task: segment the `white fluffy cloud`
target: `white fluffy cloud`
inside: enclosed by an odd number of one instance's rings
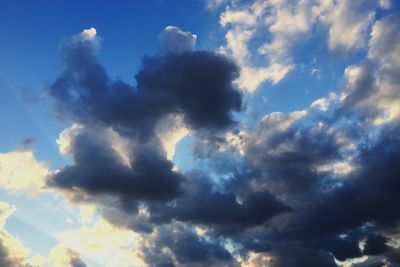
[[[375,9],[372,3],[374,1],[361,1],[343,0],[341,1],[322,1],[323,4],[320,6],[319,15],[320,20],[328,25],[329,29],[329,35],[328,44],[330,49],[338,49],[343,48],[347,50],[350,50],[364,47],[366,43],[367,31],[374,19]]]
[[[231,55],[237,62],[241,68],[241,76],[237,81],[238,85],[245,91],[254,92],[263,82],[268,81],[275,84],[282,80],[295,66],[292,51],[297,43],[312,34],[314,28],[322,27],[326,30],[328,38],[327,46],[332,50],[342,49],[348,51],[365,47],[368,30],[373,22],[376,8],[389,6],[389,4],[376,1],[326,0],[317,1],[307,0],[294,1],[282,0],[256,0],[249,4],[229,4],[220,17],[220,24],[226,31],[226,44],[220,48],[221,52]],[[252,40],[264,36],[260,44],[254,49]],[[257,61],[261,61],[261,64],[253,64]]]
[[[57,244],[54,248],[53,247],[49,254],[47,259],[44,264],[46,264],[46,266],[67,267],[84,267],[86,266],[80,258],[80,254],[68,248],[61,244]]]
[[[398,89],[400,84],[400,21],[397,15],[391,15],[380,20],[374,23],[370,36],[368,55],[367,60],[360,64],[347,67],[345,71],[346,87],[341,97],[346,106],[351,109],[358,108],[363,110],[366,115],[366,120],[374,124],[382,124],[397,120],[400,115],[400,94]]]
[[[67,247],[79,252],[87,258],[104,266],[132,267],[135,266],[145,266],[138,253],[135,253],[136,245],[141,236],[129,230],[115,227],[103,219],[100,219],[91,226],[84,226],[78,229],[60,234],[59,238],[62,244]]]
[[[190,134],[190,130],[185,127],[183,122],[182,117],[176,116],[171,116],[168,118],[164,119],[162,123],[158,126],[157,131],[158,136],[160,139],[168,160],[172,160],[175,153],[176,145],[181,139]]]
[[[169,52],[177,53],[181,53],[187,51],[191,51],[195,49],[197,37],[196,35],[189,32],[184,32],[179,28],[175,26],[167,26],[159,36],[159,54],[165,54]]]
[[[309,106],[312,108],[315,108],[320,110],[323,111],[327,111],[331,105],[332,103],[337,102],[339,98],[337,94],[333,92],[331,92],[327,97],[323,97],[312,102],[313,103]]]
[[[40,192],[45,183],[45,178],[49,171],[45,164],[37,161],[32,151],[26,150],[18,150],[4,153],[0,153],[0,187],[8,191],[13,192],[24,191],[33,194]]]
[[[92,28],[85,29],[80,33],[73,36],[72,39],[73,42],[77,42],[90,41],[91,44],[95,50],[96,50],[100,48],[101,38],[97,35],[97,31],[95,28],[91,27]]]

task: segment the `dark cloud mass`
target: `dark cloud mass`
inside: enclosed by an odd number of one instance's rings
[[[208,179],[204,176],[196,177],[192,176],[190,181],[191,183],[190,188],[186,188],[185,195],[174,202],[173,208],[164,209],[164,212],[157,212],[158,216],[162,216],[164,220],[173,218],[181,221],[201,224],[211,227],[215,232],[220,234],[227,233],[243,232],[246,228],[259,225],[264,223],[275,215],[291,210],[290,208],[278,200],[267,191],[250,193],[242,202],[237,201],[237,195],[232,192],[220,192],[213,190],[211,184],[204,182]]]
[[[74,165],[66,166],[57,173],[52,176],[48,183],[51,185],[66,189],[73,190],[76,188],[83,190],[90,194],[114,194],[126,199],[139,200],[147,199],[154,200],[160,200],[174,197],[179,194],[179,186],[184,176],[172,170],[172,163],[165,158],[158,149],[151,146],[139,146],[135,147],[135,156],[131,163],[130,167],[122,164],[115,151],[101,143],[96,141],[92,134],[82,133],[75,137],[71,145],[73,152]]]
[[[157,231],[153,240],[151,240],[151,245],[144,248],[144,251],[147,252],[146,257],[147,261],[154,266],[168,266],[168,264],[174,266],[174,261],[179,264],[183,264],[185,266],[189,266],[192,264],[200,263],[203,265],[211,265],[220,266],[230,262],[233,260],[231,254],[215,240],[207,240],[199,236],[192,231],[178,226],[174,229],[162,228]],[[168,247],[172,252],[172,256],[162,250],[163,247]]]
[[[144,57],[140,71],[136,74],[137,86],[133,87],[121,81],[111,79],[104,68],[97,60],[95,54],[96,49],[92,40],[84,40],[74,39],[62,45],[61,53],[65,68],[64,72],[53,84],[49,89],[49,93],[55,101],[58,115],[71,117],[75,121],[86,124],[91,123],[112,127],[121,132],[139,135],[142,139],[146,139],[153,134],[154,128],[158,122],[168,114],[182,114],[187,125],[191,128],[196,129],[207,128],[207,130],[225,128],[233,123],[231,111],[241,111],[241,95],[231,82],[238,77],[238,70],[235,64],[226,58],[215,53],[204,51],[187,51],[179,54],[173,53],[157,57]]]
[[[257,183],[264,184],[270,189],[277,193],[300,192],[308,191],[313,188],[316,184],[321,182],[321,178],[316,169],[319,164],[327,163],[334,159],[340,159],[339,148],[334,135],[328,133],[326,127],[303,127],[295,123],[282,131],[276,128],[285,123],[291,119],[290,116],[282,114],[275,114],[275,115],[264,119],[251,134],[247,135],[245,148],[247,157],[256,170],[261,174],[257,178]]]
[[[24,259],[22,259],[14,255],[12,251],[8,251],[10,250],[7,248],[2,240],[0,240],[0,266],[5,267],[32,267],[29,265],[24,263]]]
[[[321,250],[315,250],[304,248],[300,246],[290,246],[286,246],[278,247],[272,254],[274,258],[269,266],[276,267],[286,267],[290,266],[303,267],[313,266],[330,267],[335,267],[337,266],[332,255],[325,251]]]
[[[389,246],[387,245],[388,239],[385,237],[378,234],[370,234],[367,239],[364,248],[364,253],[368,255],[381,254],[388,251],[389,250]]]
[[[68,150],[72,163],[48,176],[47,186],[59,188],[73,195],[75,201],[84,200],[96,203],[106,219],[115,225],[127,227],[141,233],[145,237],[140,246],[145,261],[151,266],[242,266],[246,260],[258,262],[255,266],[290,267],[328,267],[343,266],[339,262],[364,256],[368,260],[350,266],[400,266],[398,246],[391,242],[398,233],[400,193],[400,122],[395,115],[398,99],[397,58],[392,56],[400,49],[390,45],[383,50],[379,36],[393,36],[397,28],[377,24],[371,38],[367,60],[346,70],[346,85],[339,104],[328,118],[305,118],[310,115],[310,110],[287,113],[276,112],[266,115],[257,125],[243,127],[234,120],[234,113],[243,110],[242,96],[233,83],[239,73],[238,67],[230,60],[213,52],[193,51],[196,36],[172,26],[160,37],[166,48],[160,48],[158,56],[144,57],[137,73],[135,86],[111,78],[96,57],[100,40],[84,38],[78,35],[63,43],[60,50],[65,69],[47,91],[54,101],[56,116],[81,126],[68,131]],[[168,135],[160,129],[160,124],[178,116],[195,140],[194,159],[204,163],[202,167],[181,173],[167,157],[162,143]],[[379,23],[395,25],[399,20],[390,16]],[[183,38],[183,46],[173,50],[175,38]],[[8,260],[2,250],[0,245],[0,260]],[[239,141],[227,141],[230,134]],[[73,266],[86,266],[77,261]],[[260,256],[255,260],[253,254]]]
[[[360,168],[350,176],[341,186],[334,189],[326,194],[319,194],[313,199],[313,203],[304,211],[295,216],[294,223],[297,227],[290,230],[285,234],[292,236],[306,238],[317,237],[329,234],[338,234],[357,227],[368,222],[386,226],[395,225],[400,218],[400,214],[396,204],[400,201],[400,195],[398,194],[400,187],[399,179],[400,175],[400,170],[397,163],[400,157],[400,135],[397,127],[383,132],[382,136],[375,143],[360,147],[358,160],[357,164]]]

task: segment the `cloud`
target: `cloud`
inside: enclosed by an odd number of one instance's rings
[[[212,183],[206,183],[207,179],[199,175],[194,175],[190,177],[191,184],[187,185],[186,194],[174,202],[175,207],[171,208],[166,207],[156,211],[155,218],[164,220],[170,219],[193,223],[207,226],[214,230],[217,234],[226,234],[239,232],[252,227],[263,224],[276,215],[290,210],[290,208],[283,204],[267,191],[253,192],[249,193],[244,199],[238,200],[238,195],[232,192],[213,192]]]
[[[396,191],[399,185],[397,180],[398,174],[395,161],[400,151],[398,144],[399,136],[396,128],[386,129],[376,142],[372,142],[368,146],[359,148],[359,156],[357,159],[358,170],[351,173],[345,182],[322,195],[318,194],[313,197],[311,193],[312,204],[303,212],[297,214],[293,214],[293,221],[285,227],[289,231],[283,230],[288,237],[301,238],[311,238],[343,233],[350,230],[354,230],[366,223],[370,222],[378,228],[388,226],[398,221],[399,215],[395,208],[395,203],[398,201]],[[291,225],[296,225],[296,227],[291,229]]]
[[[336,93],[330,92],[332,93],[329,93],[328,97],[323,97],[312,102],[313,103],[309,106],[312,108],[316,108],[324,112],[329,110],[331,104],[337,102],[339,97],[338,97]]]
[[[84,256],[91,261],[101,265],[109,266],[112,265],[124,267],[137,266],[145,266],[142,260],[138,246],[140,240],[141,240],[140,236],[129,230],[115,227],[103,219],[99,219],[91,225],[72,230],[61,233],[59,237],[61,244],[61,248],[66,246],[80,252]],[[69,257],[71,261],[75,257]],[[65,254],[65,249],[61,251]],[[77,267],[78,265],[70,267]]]
[[[27,257],[29,250],[25,247],[23,245],[20,240],[14,237],[7,232],[4,228],[7,218],[15,211],[16,207],[4,202],[0,202],[0,228],[1,226],[0,233],[0,265],[6,267],[21,267],[26,266],[27,261]]]
[[[328,45],[330,49],[336,49],[343,48],[347,50],[350,50],[364,47],[366,43],[365,41],[368,28],[374,20],[375,10],[377,4],[372,1],[354,1],[347,0],[343,1],[325,1],[329,4],[322,5],[321,20],[329,25],[329,34]]]
[[[221,129],[233,123],[231,111],[241,111],[241,96],[231,82],[238,76],[238,71],[234,63],[224,57],[211,52],[201,51],[195,51],[156,57],[146,57],[143,61],[140,71],[136,74],[137,89],[121,81],[112,81],[108,76],[105,69],[96,59],[92,41],[84,39],[77,41],[73,40],[62,45],[61,52],[65,67],[64,71],[48,90],[49,95],[54,99],[59,116],[70,118],[76,123],[85,124],[91,123],[113,127],[117,132],[138,135],[142,138],[153,135],[154,128],[159,121],[167,115],[176,114],[182,115],[185,123],[190,129],[207,128]],[[147,111],[151,106],[152,112]],[[107,103],[108,109],[103,107]]]
[[[290,246],[281,246],[274,252],[272,254],[274,260],[272,260],[270,266],[275,267],[279,267],[296,266],[300,267],[313,266],[336,267],[337,266],[332,255],[325,251],[319,250],[312,250],[295,246],[294,247],[289,245]]]
[[[60,244],[58,244],[58,245],[51,249],[51,250],[48,256],[48,260],[47,261],[50,266],[65,267],[87,267],[87,266],[80,258],[80,254]]]
[[[388,244],[387,246],[388,239],[385,237],[378,234],[370,234],[367,239],[364,247],[363,252],[367,255],[381,254],[390,250]]]
[[[186,136],[190,135],[190,131],[185,127],[181,117],[177,116],[172,116],[169,118],[167,118],[162,121],[157,129],[158,137],[161,143],[166,154],[167,160],[172,160],[175,153],[176,148],[176,144]]]
[[[365,48],[368,30],[374,20],[375,11],[380,7],[378,1],[352,1],[348,0],[340,1],[313,1],[309,0],[303,1],[266,1],[257,0],[249,2],[239,3],[232,1],[226,5],[226,10],[220,14],[220,23],[225,32],[226,45],[221,47],[220,51],[233,57],[241,68],[241,76],[236,82],[244,91],[253,92],[268,80],[274,85],[279,82],[296,67],[293,52],[301,42],[315,36],[321,32],[327,32],[328,37],[327,46],[330,50],[336,50],[353,51],[357,49]],[[253,62],[262,62],[257,65]],[[323,36],[318,36],[323,40]]]
[[[251,165],[259,171],[260,175],[253,181],[257,187],[263,187],[275,193],[282,193],[307,191],[322,179],[316,170],[317,166],[335,159],[340,159],[339,147],[336,141],[335,135],[330,133],[324,125],[318,126],[304,127],[297,122],[306,115],[307,111],[297,111],[290,114],[278,113],[279,112],[269,114],[262,119],[257,128],[247,134],[244,139],[245,154]]]
[[[225,4],[227,0],[207,0],[207,8],[213,11],[214,10],[218,9],[220,7],[224,4]]]
[[[47,185],[56,186],[63,189],[80,192],[82,189],[84,193],[96,195],[101,194],[110,194],[133,201],[150,199],[151,200],[163,200],[171,198],[179,194],[179,184],[184,178],[184,176],[172,170],[173,165],[170,161],[166,160],[160,151],[156,147],[137,145],[132,148],[132,158],[127,166],[112,146],[106,142],[107,136],[102,135],[101,130],[91,129],[85,129],[78,133],[71,142],[70,147],[74,164],[65,167],[49,176]]]
[[[187,51],[191,51],[195,50],[197,36],[189,32],[185,32],[181,30],[175,26],[167,26],[159,36],[159,53],[163,55],[169,53],[182,53]]]
[[[233,263],[234,260],[229,252],[215,240],[210,240],[204,237],[198,235],[192,230],[187,229],[181,225],[177,224],[172,226],[172,230],[165,227],[160,228],[142,243],[142,250],[145,255],[146,262],[152,266],[167,266],[168,264],[174,266],[200,266],[205,264],[208,266],[234,266]]]
[[[37,194],[42,190],[45,184],[45,179],[49,171],[47,167],[44,163],[37,161],[32,151],[28,150],[17,150],[4,153],[0,153],[0,187],[8,191],[16,193],[17,192],[26,192],[30,194]]]
[[[87,38],[85,31],[62,45],[61,54],[65,67],[64,71],[48,90],[49,95],[53,98],[58,115],[68,118],[75,123],[70,129],[64,131],[58,140],[61,152],[69,155],[74,160],[72,164],[61,169],[49,176],[48,185],[76,193],[96,196],[109,194],[118,198],[123,205],[134,205],[138,201],[163,201],[172,199],[180,194],[180,184],[185,179],[183,175],[173,170],[173,164],[166,157],[172,158],[175,143],[190,131],[219,132],[235,125],[230,112],[242,110],[241,95],[232,83],[237,75],[237,69],[234,63],[224,57],[211,52],[201,51],[183,51],[179,54],[173,53],[145,58],[139,71],[136,76],[137,84],[135,88],[121,81],[112,81],[108,76],[103,66],[97,61],[93,44],[93,38]],[[161,46],[175,35],[187,38],[190,34],[181,32],[178,28],[167,27],[161,38]],[[176,125],[166,125],[164,121],[168,119],[175,120]]]
[[[349,66],[345,71],[345,75],[347,82],[346,89],[341,97],[343,102],[342,109],[345,113],[352,115],[358,115],[362,119],[373,124],[383,124],[397,120],[398,115],[400,114],[399,103],[400,98],[397,89],[400,83],[398,70],[400,65],[400,60],[399,55],[400,48],[397,44],[400,39],[398,32],[400,25],[398,16],[394,15],[390,15],[380,20],[375,22],[372,28],[367,59],[361,64]]]
[[[122,253],[120,266],[130,266],[134,260],[148,266],[282,266],[336,266],[378,263],[397,263],[397,250],[390,242],[396,233],[400,215],[396,208],[400,200],[398,194],[399,125],[396,113],[399,62],[397,40],[398,18],[394,15],[383,16],[374,22],[377,2],[322,1],[318,2],[256,1],[247,5],[229,6],[221,16],[220,23],[227,31],[227,44],[220,51],[233,56],[241,69],[241,77],[235,63],[223,56],[212,52],[194,50],[194,35],[168,26],[160,36],[160,54],[144,58],[136,76],[137,86],[111,79],[97,59],[93,40],[99,38],[96,32],[81,33],[62,45],[61,54],[65,69],[48,90],[59,115],[71,121],[72,126],[61,133],[58,142],[61,153],[68,155],[72,162],[48,176],[47,185],[62,190],[75,201],[94,206],[103,217],[92,226],[88,223],[81,229],[63,234],[63,244],[93,258],[105,251]],[[347,67],[344,73],[344,87],[342,92],[332,93],[313,102],[307,109],[290,112],[271,112],[254,125],[238,125],[233,114],[242,110],[242,96],[234,84],[247,79],[247,90],[254,90],[264,81],[278,82],[296,65],[291,51],[299,41],[307,39],[316,27],[325,29],[328,49],[347,51],[365,49],[366,58]],[[178,171],[172,160],[177,142],[189,134],[193,139],[193,168],[184,173]],[[250,43],[260,29],[260,24],[271,35],[256,50],[250,49]],[[252,64],[255,51],[269,60],[265,65]],[[110,248],[109,236],[116,238],[116,247]],[[177,50],[170,49],[169,45],[178,41]],[[370,26],[371,32],[368,43],[365,39]],[[86,236],[84,245],[77,242]]]

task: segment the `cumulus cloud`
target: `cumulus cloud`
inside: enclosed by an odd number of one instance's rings
[[[238,4],[233,1],[220,16],[220,24],[226,31],[226,45],[220,48],[221,52],[231,55],[238,63],[241,68],[241,76],[236,82],[242,89],[248,92],[254,92],[263,82],[268,81],[275,84],[282,80],[285,76],[295,68],[296,63],[292,54],[297,44],[315,34],[319,27],[327,28],[328,36],[327,45],[330,50],[337,50],[352,51],[366,47],[366,39],[369,28],[373,22],[376,9],[383,5],[375,1],[352,1],[348,0],[340,1],[313,1],[309,0],[303,1],[260,1],[256,0],[249,3],[242,3]],[[262,43],[258,41],[260,35],[264,36]],[[252,40],[257,40],[255,49]],[[261,64],[253,64],[261,61]]]
[[[159,36],[159,54],[176,53],[180,53],[188,51],[192,51],[195,49],[197,36],[189,32],[185,32],[175,26],[167,26]]]
[[[157,232],[152,233],[146,240],[142,242],[142,248],[146,261],[152,266],[166,266],[170,265],[175,266],[199,266],[203,265],[212,266],[234,266],[234,260],[229,252],[216,240],[211,240],[205,237],[199,236],[192,230],[186,228],[179,224],[171,226],[172,230],[167,227],[160,228]]]
[[[0,202],[0,265],[6,267],[18,267],[29,266],[27,262],[27,257],[29,253],[29,249],[24,246],[19,239],[9,234],[4,228],[7,218],[16,210],[15,206],[9,204],[4,202]]]
[[[80,259],[80,254],[60,244],[58,244],[58,245],[51,249],[50,253],[49,253],[47,262],[52,266],[63,267],[84,267],[88,266]]]
[[[185,129],[204,131],[221,131],[234,125],[231,112],[241,110],[241,96],[232,83],[237,75],[237,69],[234,63],[220,55],[204,51],[190,51],[187,46],[182,53],[174,53],[144,58],[140,71],[136,75],[137,84],[136,88],[120,81],[112,81],[96,58],[92,36],[94,32],[90,30],[73,37],[71,41],[62,44],[61,53],[65,66],[65,70],[49,89],[48,93],[54,100],[59,115],[64,115],[76,124],[61,134],[58,142],[62,153],[70,154],[74,164],[66,167],[51,175],[48,181],[48,185],[88,194],[110,194],[120,197],[122,202],[133,201],[170,199],[179,195],[180,184],[184,179],[183,175],[173,170],[173,165],[165,156],[172,157],[174,143],[188,133]],[[167,27],[161,38],[161,46],[178,38],[189,38],[190,33],[184,33],[175,27]],[[174,127],[163,127],[160,123],[164,118],[179,118],[181,133],[173,130]],[[164,144],[164,151],[160,148],[160,144]],[[106,103],[108,108],[103,108]]]
[[[43,163],[38,161],[31,150],[16,150],[4,153],[0,153],[0,187],[8,191],[16,193],[19,192],[26,192],[30,194],[37,194],[42,190],[45,184],[45,179],[49,171],[47,166]]]
[[[118,228],[112,225],[103,219],[98,219],[93,224],[69,231],[61,233],[59,237],[61,244],[55,248],[55,252],[60,253],[62,257],[55,257],[58,261],[61,259],[70,262],[75,259],[75,264],[79,263],[76,252],[71,252],[71,249],[78,251],[88,259],[102,266],[119,266],[123,267],[140,266],[146,266],[142,259],[142,255],[138,247],[141,237],[133,232],[126,229]],[[70,267],[79,267],[87,265],[73,265]],[[72,248],[66,250],[65,247]],[[67,258],[63,257],[67,254]]]
[[[332,93],[329,93],[328,97],[323,97],[312,102],[313,103],[309,106],[312,108],[315,108],[320,110],[324,112],[329,110],[331,104],[336,102],[340,99],[339,98],[336,93],[330,92]]]
[[[136,74],[137,89],[121,81],[112,81],[108,76],[105,69],[96,58],[92,40],[81,39],[77,42],[71,41],[62,46],[61,53],[65,66],[65,70],[49,89],[48,93],[54,100],[60,116],[63,114],[75,121],[82,124],[93,123],[112,127],[116,130],[128,134],[139,134],[143,138],[153,134],[154,128],[159,121],[167,115],[180,114],[189,128],[197,129],[201,127],[209,127],[218,129],[229,126],[233,123],[231,111],[241,111],[241,95],[231,83],[238,75],[238,71],[234,63],[224,57],[211,52],[201,51],[195,51],[156,57],[146,57],[143,61],[140,71]],[[106,102],[109,108],[103,108]],[[152,112],[148,111],[148,107],[152,107]]]
[[[326,1],[327,4],[322,5],[321,16],[321,21],[327,23],[329,26],[329,34],[328,45],[330,49],[336,49],[343,48],[347,50],[362,48],[366,43],[367,30],[373,21],[375,13],[373,5],[375,4],[370,1],[353,1],[347,0],[345,1]]]
[[[196,37],[175,27],[167,27],[160,36],[160,49],[157,55],[145,57],[136,76],[137,86],[111,79],[96,57],[97,33],[91,29],[77,35],[62,45],[61,54],[65,69],[48,90],[58,115],[69,120],[73,125],[61,133],[58,140],[60,152],[70,157],[71,163],[48,176],[47,186],[63,190],[68,197],[96,208],[103,217],[93,225],[88,224],[61,237],[64,245],[92,258],[101,253],[119,253],[120,266],[130,266],[131,262],[152,266],[332,266],[380,263],[397,264],[399,251],[391,241],[398,231],[399,173],[397,166],[400,150],[398,111],[398,18],[395,14],[374,18],[378,2],[322,1],[255,1],[249,4],[227,7],[220,18],[220,23],[227,31],[227,44],[220,51],[232,56],[241,69],[224,56],[211,52],[194,50]],[[328,49],[349,51],[366,48],[366,59],[346,67],[344,74],[344,89],[313,101],[307,109],[289,112],[270,112],[254,125],[238,125],[233,114],[242,110],[242,96],[233,82],[250,91],[254,90],[264,81],[279,82],[295,65],[292,50],[296,43],[310,35],[317,26],[325,29]],[[178,171],[173,162],[176,143],[189,134],[194,138],[193,160],[201,163],[184,173]],[[260,24],[271,36],[255,50],[249,48],[249,44],[260,29]],[[266,58],[268,63],[260,67],[254,63],[254,51]],[[117,246],[110,249],[110,237]]]
[[[207,182],[206,177],[194,175],[190,178],[191,184],[186,185],[185,195],[175,201],[175,207],[170,209],[167,207],[157,211],[156,218],[165,220],[169,219],[173,219],[207,226],[218,234],[239,232],[244,230],[264,223],[276,215],[290,210],[290,208],[278,200],[266,190],[258,192],[250,192],[244,199],[240,200],[238,195],[233,192],[213,192],[212,184]]]
[[[303,127],[296,122],[308,113],[305,111],[298,111],[290,114],[278,113],[272,113],[265,117],[254,131],[250,132],[245,138],[245,153],[252,164],[261,172],[256,182],[258,187],[262,186],[277,193],[281,192],[309,190],[314,184],[320,182],[321,178],[315,168],[324,162],[340,158],[335,136],[324,126]]]
[[[345,75],[347,83],[342,98],[343,104],[342,110],[348,113],[352,111],[356,110],[363,119],[374,124],[382,124],[397,120],[400,113],[399,106],[399,98],[398,89],[400,82],[398,78],[398,71],[400,64],[400,59],[398,55],[400,50],[397,44],[400,39],[398,32],[400,22],[397,15],[390,15],[374,23],[369,44],[368,57],[364,63],[350,66],[345,70]]]
[[[156,147],[139,145],[132,147],[134,155],[127,166],[123,160],[108,142],[107,136],[101,135],[101,131],[94,129],[82,130],[82,131],[74,137],[70,146],[73,156],[73,164],[65,167],[51,175],[48,181],[48,185],[79,192],[82,190],[87,193],[96,195],[101,194],[110,194],[133,200],[154,199],[167,199],[179,194],[179,184],[184,178],[182,175],[172,170],[173,164],[165,158],[160,151]]]

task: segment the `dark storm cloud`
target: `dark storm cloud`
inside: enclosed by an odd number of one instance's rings
[[[139,134],[145,139],[152,134],[156,124],[168,114],[182,114],[187,125],[193,129],[221,129],[233,124],[231,112],[241,110],[241,95],[231,82],[238,77],[238,70],[235,64],[226,58],[213,52],[201,51],[189,51],[178,54],[171,53],[164,56],[152,57],[144,57],[140,71],[136,75],[137,84],[136,88],[121,81],[111,79],[104,68],[97,60],[95,54],[95,44],[93,40],[81,40],[76,38],[63,44],[61,48],[61,53],[65,69],[61,76],[57,79],[49,89],[49,94],[55,101],[59,116],[69,115],[74,121],[85,124],[92,123],[113,127],[116,131]]]
[[[274,267],[289,267],[293,266],[300,267],[308,267],[312,266],[327,267],[337,267],[333,257],[330,253],[322,250],[316,250],[305,248],[300,244],[294,244],[290,245],[279,245],[273,250],[271,254],[273,258],[269,266]]]
[[[358,227],[367,222],[374,223],[383,226],[394,226],[400,218],[400,212],[397,207],[400,200],[400,196],[398,193],[400,189],[400,170],[398,167],[398,161],[400,158],[400,136],[399,127],[388,129],[382,133],[379,139],[373,143],[368,143],[360,147],[358,159],[356,163],[359,169],[344,181],[342,185],[325,194],[320,194],[313,199],[313,204],[310,205],[306,211],[300,213],[293,224],[297,227],[287,232],[288,235],[299,236],[305,238],[310,238],[334,233],[338,234],[347,230]]]
[[[241,232],[250,227],[260,225],[276,215],[290,210],[290,208],[278,200],[267,191],[250,193],[240,202],[238,202],[237,195],[232,192],[223,192],[214,190],[206,177],[195,177],[191,176],[189,188],[185,188],[185,195],[175,201],[173,207],[158,215],[165,219],[166,218],[179,220],[185,222],[195,223],[209,226],[219,234]]]
[[[290,208],[267,191],[253,192],[247,194],[245,198],[241,199],[238,195],[230,191],[222,191],[213,187],[210,177],[203,175],[188,173],[180,185],[178,194],[172,199],[161,201],[154,201],[158,199],[147,198],[145,202],[140,199],[140,204],[147,208],[149,212],[149,216],[144,217],[136,216],[132,217],[137,210],[134,207],[138,204],[134,202],[130,203],[126,198],[122,199],[123,203],[120,207],[121,211],[129,217],[122,220],[117,220],[113,215],[116,211],[112,209],[105,209],[105,216],[115,222],[116,224],[125,226],[140,232],[148,233],[158,226],[177,221],[191,225],[197,225],[206,227],[213,235],[224,236],[239,235],[247,230],[267,223],[270,219],[279,214],[289,212]],[[265,245],[253,243],[255,248],[257,246],[262,247]],[[248,240],[249,246],[252,241]]]
[[[309,191],[301,202],[300,208],[294,208],[293,212],[286,213],[275,222],[276,226],[272,228],[266,228],[257,235],[252,234],[247,240],[255,240],[259,238],[259,242],[271,245],[271,254],[281,266],[291,266],[289,252],[285,254],[273,253],[284,242],[294,249],[289,251],[297,251],[294,257],[301,262],[306,262],[318,255],[317,260],[327,260],[325,264],[309,265],[307,266],[330,266],[329,259],[320,255],[330,253],[337,259],[342,261],[347,259],[359,257],[364,254],[375,255],[381,259],[376,263],[387,262],[395,263],[397,253],[393,253],[387,242],[389,241],[378,232],[395,231],[400,218],[400,214],[398,209],[400,185],[399,180],[400,174],[397,162],[400,158],[400,134],[398,127],[389,126],[380,133],[378,138],[374,140],[366,140],[358,149],[357,165],[358,169],[346,177],[336,186]],[[365,249],[361,250],[358,243],[366,239]],[[241,242],[248,249],[252,249],[245,242]],[[306,249],[307,253],[297,250],[301,248]]]
[[[388,239],[385,237],[381,235],[372,233],[368,236],[363,250],[364,254],[368,255],[372,255],[381,254],[386,252],[390,249],[388,245],[387,246]]]
[[[201,266],[207,265],[209,266],[215,264],[219,266],[233,262],[234,260],[229,252],[215,240],[208,240],[203,237],[199,236],[193,231],[178,226],[171,229],[164,227],[158,230],[155,238],[151,240],[152,246],[148,246],[143,249],[146,255],[146,261],[153,266],[175,266],[171,255],[168,255],[163,248],[168,248],[173,254],[178,264],[182,264],[184,266],[189,266],[200,262]]]
[[[76,188],[84,191],[89,194],[111,194],[127,200],[164,200],[176,197],[179,193],[179,186],[184,176],[172,170],[173,165],[170,161],[166,160],[160,151],[156,148],[149,145],[135,147],[135,155],[131,162],[131,166],[127,166],[121,163],[121,161],[114,150],[96,139],[94,134],[82,132],[76,136],[72,141],[71,147],[74,164],[63,168],[49,177],[48,182],[49,186],[56,186],[63,189],[75,190]]]
[[[142,69],[136,76],[138,84],[138,93],[143,95],[143,99],[147,99],[151,104],[158,105],[165,105],[167,109],[173,112],[180,112],[184,114],[186,123],[193,128],[197,130],[201,128],[222,128],[231,125],[233,122],[229,111],[240,111],[241,107],[241,94],[233,88],[232,81],[238,77],[238,70],[232,62],[221,56],[211,52],[201,51],[196,52],[185,52],[181,54],[170,54],[165,57],[145,58],[143,61]]]
[[[349,235],[351,236],[341,237],[336,236],[324,238],[320,240],[313,244],[310,245],[317,249],[319,248],[330,252],[334,255],[337,260],[343,261],[349,258],[354,258],[362,256],[361,250],[359,246],[359,238]]]
[[[211,131],[224,129],[234,124],[231,112],[241,110],[241,95],[232,82],[238,75],[238,69],[232,61],[216,53],[203,51],[187,51],[179,54],[171,53],[162,56],[144,57],[140,71],[136,74],[137,86],[133,87],[121,81],[113,81],[96,58],[97,39],[88,39],[79,34],[61,46],[61,54],[65,70],[49,89],[49,94],[54,100],[58,116],[68,118],[89,128],[109,127],[128,138],[130,142],[135,144],[130,166],[124,166],[109,146],[95,141],[95,134],[81,134],[73,138],[71,148],[74,164],[65,167],[49,177],[48,185],[75,191],[83,191],[89,195],[110,194],[119,197],[123,205],[131,207],[136,205],[135,200],[164,200],[171,199],[179,195],[179,187],[184,176],[172,170],[173,164],[166,159],[154,130],[160,120],[171,114],[181,114],[187,126],[193,130]]]
[[[335,137],[331,134],[327,134],[327,129],[316,127],[304,127],[295,123],[283,132],[275,129],[281,126],[266,120],[261,122],[253,132],[246,138],[245,149],[246,157],[254,168],[259,172],[258,183],[263,184],[275,193],[292,193],[307,192],[312,189],[315,185],[321,182],[321,177],[315,168],[322,163],[328,163],[334,159],[340,159],[339,151],[340,147],[336,144]],[[286,115],[282,115],[279,121],[283,124],[285,121],[291,119]]]

